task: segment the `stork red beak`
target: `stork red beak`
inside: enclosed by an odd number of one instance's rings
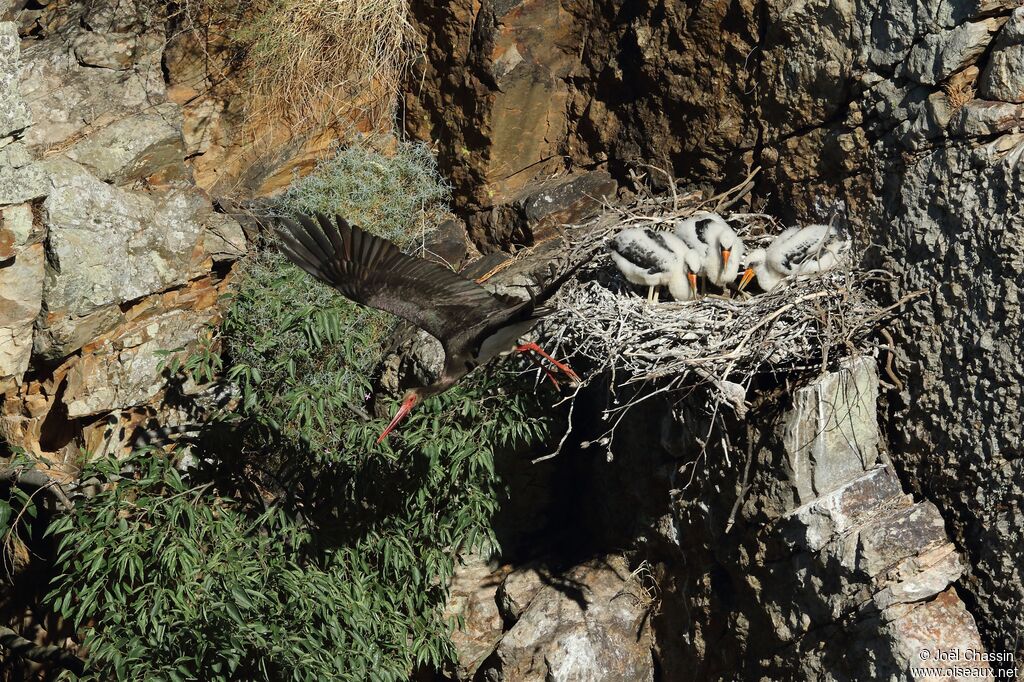
[[[696,273],[689,272],[687,276],[691,289],[692,293],[692,297],[696,297],[697,293],[697,289],[698,285]]]
[[[754,276],[755,273],[753,269],[748,267],[744,272],[738,287],[738,291],[743,291],[744,289],[749,283]]]
[[[417,393],[410,393],[405,399],[389,424],[377,439],[376,444],[381,443],[411,411],[418,399]]]
[[[722,249],[721,252],[722,257],[723,269],[727,267],[729,259],[731,254],[731,250],[727,249]]]

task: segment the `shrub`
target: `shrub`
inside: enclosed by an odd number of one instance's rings
[[[425,144],[401,141],[393,144],[388,138],[374,136],[365,139],[359,144],[340,149],[335,155],[321,162],[310,175],[294,182],[278,199],[285,212],[323,212],[329,214],[339,213],[351,221],[406,248],[421,239],[448,214],[447,203],[450,198],[450,187],[439,175],[434,156]],[[393,146],[393,153],[385,155],[377,148]]]
[[[108,480],[130,471],[118,484],[83,502],[53,528],[60,540],[57,577],[49,598],[54,608],[84,630],[88,657],[97,679],[186,679],[405,680],[420,666],[439,667],[454,656],[442,608],[458,553],[491,551],[496,545],[489,523],[498,503],[499,484],[493,469],[498,449],[523,447],[546,437],[547,424],[537,413],[532,390],[505,392],[515,375],[494,367],[476,373],[451,391],[423,403],[381,447],[373,443],[386,421],[369,417],[365,405],[391,319],[383,313],[359,307],[312,280],[268,247],[243,265],[216,341],[224,347],[221,357],[202,347],[177,368],[199,377],[224,372],[239,385],[241,395],[238,409],[215,420],[229,427],[229,440],[213,439],[194,445],[193,459],[204,464],[183,478],[165,457],[140,452],[127,465],[104,459],[82,474]],[[407,244],[418,215],[378,210],[378,202],[368,201],[363,223],[370,231],[405,230]],[[312,182],[288,195],[288,207],[319,193]]]

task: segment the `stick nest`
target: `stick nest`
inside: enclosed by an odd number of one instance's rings
[[[625,280],[612,261],[604,244],[621,230],[633,227],[672,230],[676,222],[700,210],[720,210],[723,203],[690,198],[650,196],[627,208],[607,208],[603,214],[586,224],[566,228],[571,262],[590,259],[553,299],[554,311],[539,332],[549,344],[578,363],[585,357],[590,365],[583,386],[607,377],[616,393],[625,386],[635,386],[630,398],[610,412],[626,412],[632,405],[660,393],[708,388],[713,408],[728,403],[742,419],[747,409],[746,394],[756,375],[825,370],[840,357],[862,350],[870,333],[887,312],[867,295],[871,284],[885,278],[885,273],[857,271],[850,262],[830,272],[788,279],[770,292],[762,292],[753,284],[751,296],[708,295],[695,301],[648,303],[643,292]],[[762,214],[733,214],[729,216],[748,251],[767,244],[783,227],[775,218]]]

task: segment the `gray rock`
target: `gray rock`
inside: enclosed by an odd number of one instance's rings
[[[32,350],[33,324],[40,310],[42,297],[44,266],[44,251],[41,243],[22,248],[14,259],[0,263],[0,378],[13,376],[20,378],[28,366]]]
[[[804,127],[812,120],[829,117],[845,102],[855,60],[848,38],[855,27],[855,3],[851,0],[839,0],[827,3],[804,3],[768,2],[769,22],[764,42],[765,71],[768,79],[764,89],[765,114],[779,123],[773,134],[785,134]]]
[[[933,149],[898,173],[878,175],[887,188],[872,233],[885,256],[880,265],[898,274],[893,295],[923,289],[934,291],[923,303],[909,307],[896,338],[898,361],[907,384],[889,421],[894,456],[922,494],[940,507],[948,529],[966,555],[967,576],[958,588],[972,591],[975,617],[1001,649],[1014,646],[1012,635],[1024,626],[1024,615],[1018,605],[1024,597],[1017,557],[1024,555],[1020,508],[1023,497],[1020,411],[1024,409],[1020,357],[1024,342],[1021,302],[1024,298],[1024,205],[1021,200],[1021,167],[989,153],[988,147],[961,143]],[[972,102],[960,112],[962,132],[984,134],[1021,124],[1019,104]]]
[[[469,224],[470,235],[479,243],[496,243],[503,246],[532,244],[553,235],[557,226],[581,222],[597,213],[605,199],[615,195],[618,183],[605,171],[590,171],[528,184],[506,203],[495,206],[488,211],[471,217]]]
[[[967,2],[959,0],[893,0],[885,3],[857,2],[857,23],[850,35],[850,42],[861,50],[865,63],[882,70],[890,70],[904,60],[911,49],[924,34],[937,34],[957,27],[969,18],[975,18],[992,10],[990,6],[1008,0],[974,0]]]
[[[1009,131],[1024,124],[1024,105],[980,100],[973,100],[962,107],[951,116],[948,126],[948,130],[951,135],[966,137],[988,136]]]
[[[892,644],[891,652],[903,674],[899,679],[912,679],[911,668],[922,666],[923,652],[929,653],[929,665],[940,670],[934,677],[965,680],[991,678],[995,676],[988,663],[975,657],[986,650],[978,635],[974,619],[963,607],[955,588],[950,587],[934,598],[909,604],[894,605],[883,612],[884,623],[883,632]],[[970,656],[975,660],[934,660],[937,651]]]
[[[501,639],[493,655],[484,663],[477,678],[492,682],[567,682],[579,680],[627,680],[637,682],[654,679],[650,632],[645,614],[651,600],[633,580],[623,561],[619,558],[580,566],[567,573],[559,584],[545,586],[534,598],[516,623]]]
[[[23,144],[19,142],[14,142],[0,149],[0,205],[15,204],[33,200],[45,196],[48,190],[45,173],[34,161],[31,155]]]
[[[19,204],[0,208],[0,262],[15,256],[21,248],[27,244],[33,235],[33,221],[32,208],[30,204]]]
[[[910,557],[922,555],[935,548],[948,545],[943,520],[934,506],[928,502],[901,508],[890,514],[879,515],[867,522],[859,529],[858,548],[856,555],[856,568],[875,579],[884,578],[884,574],[900,562]]]
[[[59,38],[30,42],[21,54],[21,82],[22,94],[32,113],[34,125],[25,132],[24,141],[33,149],[48,150],[59,144],[68,146],[82,137],[129,116],[135,116],[164,101],[165,88],[160,67],[160,50],[155,47],[145,52],[146,56],[131,69],[121,70],[88,67],[79,64],[72,51]]]
[[[456,680],[472,680],[479,666],[493,651],[503,632],[503,622],[496,603],[495,594],[502,575],[508,571],[508,567],[501,567],[496,571],[492,570],[487,561],[474,555],[456,567],[449,589],[449,595],[444,614],[446,618],[458,617],[462,620],[464,627],[456,629],[451,636],[457,655],[457,664],[453,670],[449,671]]]
[[[989,99],[1018,103],[1024,102],[1024,7],[1018,7],[1013,13],[998,35],[990,57],[981,77],[979,91],[982,96]]]
[[[236,220],[224,214],[211,212],[204,221],[205,231],[203,235],[203,251],[211,256],[214,261],[234,260],[244,255],[247,251],[247,242],[244,230]]]
[[[908,77],[920,83],[932,85],[940,83],[956,72],[976,62],[983,53],[1005,20],[1001,18],[990,18],[975,22],[967,22],[950,30],[928,35],[922,42],[911,50],[904,70]]]
[[[904,496],[898,480],[891,469],[879,466],[849,483],[792,511],[782,527],[783,537],[793,538],[792,547],[813,552],[821,551],[836,535],[850,532],[868,513],[874,513],[880,505],[886,505]]]
[[[680,448],[695,465],[664,485],[679,488],[669,532],[645,531],[642,542],[660,547],[677,535],[680,554],[663,559],[675,581],[677,613],[660,653],[664,679],[910,679],[909,665],[923,646],[979,648],[978,626],[998,649],[1022,654],[1017,636],[1024,626],[1019,556],[1024,555],[1024,462],[1021,441],[1024,262],[1024,134],[1014,88],[1016,15],[994,39],[993,30],[1020,5],[1019,0],[896,0],[844,2],[667,2],[630,4],[629,16],[607,11],[613,3],[589,3],[570,28],[583,38],[574,44],[564,32],[548,31],[583,56],[573,66],[563,152],[579,165],[635,159],[665,166],[687,182],[730,188],[756,163],[758,146],[776,157],[764,165],[752,201],[788,222],[819,220],[814,203],[835,197],[847,201],[852,230],[864,244],[865,265],[892,272],[891,302],[919,289],[929,293],[901,308],[896,320],[883,323],[895,338],[884,411],[886,449],[912,491],[936,504],[964,559],[962,565],[947,545],[926,546],[872,578],[864,567],[879,562],[910,532],[931,537],[930,511],[916,510],[917,522],[904,525],[896,511],[912,506],[874,469],[817,498],[815,462],[788,454],[776,442],[756,457],[750,492],[741,500],[732,534],[724,536],[738,488],[736,469]],[[478,71],[523,74],[524,50],[493,52],[490,41],[450,41],[471,34],[476,16],[468,4],[434,2],[416,20],[430,44],[422,81],[421,138],[446,140],[465,157],[505,160],[487,138],[489,117],[457,106],[457,97],[495,91]],[[610,486],[633,504],[616,507],[619,517],[665,519],[666,510],[632,503],[658,499],[653,467],[636,467],[638,455]],[[870,548],[874,560],[858,565],[859,525],[873,520],[872,531],[891,540]],[[806,593],[809,600],[770,619],[759,617],[772,593],[786,603]],[[863,486],[865,506],[854,513],[831,495]],[[639,453],[658,447],[642,438],[653,428],[650,421],[623,440]],[[802,516],[777,537],[772,523],[797,509]],[[614,504],[609,494],[593,502],[595,514]],[[861,465],[836,461],[840,479]],[[977,626],[956,591],[968,591]],[[792,462],[797,486],[779,472]],[[462,186],[479,183],[480,174],[467,173]],[[963,571],[955,589],[941,586]],[[870,505],[868,494],[881,496],[881,507]],[[801,632],[788,648],[777,642]],[[672,597],[661,611],[670,622]],[[897,524],[890,534],[881,519]]]
[[[48,233],[48,265],[44,298],[47,314],[43,324],[45,334],[37,340],[37,350],[48,357],[62,357],[119,319],[118,305],[184,282],[189,276],[202,225],[196,216],[206,205],[199,195],[176,191],[153,195],[128,192],[103,183],[81,166],[65,159],[52,159],[41,164],[49,174],[52,189],[43,206]]]
[[[185,176],[184,163],[185,150],[181,130],[181,112],[179,106],[172,104],[162,104],[135,115],[124,117],[94,131],[67,151],[66,156],[87,168],[102,181],[124,184],[153,175],[165,169],[172,168],[177,176]]]
[[[166,381],[159,369],[168,361],[163,352],[179,349],[195,341],[201,329],[211,318],[212,310],[188,310],[170,309],[132,322],[122,327],[114,334],[98,340],[91,339],[90,350],[75,363],[69,372],[63,401],[71,418],[105,413],[145,403],[165,387]]]
[[[830,374],[810,387],[798,390],[794,397],[794,409],[787,415],[783,426],[788,468],[792,471],[791,481],[798,503],[804,503],[845,485],[873,467],[877,459],[878,436],[876,419],[877,379],[873,360],[861,357],[839,372]]]
[[[132,66],[137,56],[139,49],[144,46],[144,40],[136,33],[100,33],[89,31],[80,33],[73,39],[71,47],[78,62],[84,66],[97,68],[126,69]]]
[[[536,568],[526,567],[516,570],[509,574],[500,585],[496,596],[498,607],[503,618],[508,622],[515,623],[545,584],[543,578]]]
[[[18,70],[20,43],[16,24],[12,22],[0,22],[0,139],[20,131],[31,125],[31,115],[21,96],[18,77]]]
[[[897,604],[908,604],[925,601],[940,593],[962,576],[963,568],[959,554],[951,543],[945,543],[929,551],[914,555],[901,563],[892,573],[894,578],[873,596],[873,601],[876,608],[883,610]]]

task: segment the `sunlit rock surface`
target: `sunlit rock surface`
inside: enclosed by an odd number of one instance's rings
[[[134,423],[160,400],[166,384],[166,352],[191,347],[218,313],[217,300],[224,290],[226,270],[213,264],[229,262],[246,252],[246,238],[236,220],[215,212],[208,195],[196,188],[187,164],[180,106],[166,100],[161,61],[164,40],[156,9],[144,3],[97,3],[25,10],[18,14],[22,26],[35,32],[32,40],[18,41],[18,23],[0,23],[0,339],[0,388],[4,393],[1,427],[10,443],[63,463],[79,452],[120,452],[131,430],[97,438],[95,425]]]

